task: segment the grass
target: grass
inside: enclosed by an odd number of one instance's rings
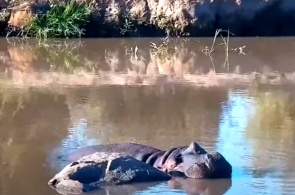
[[[96,4],[65,0],[54,2],[52,2],[44,7],[40,8],[30,20],[30,24],[22,27],[17,27],[9,26],[6,30],[7,36],[27,37],[27,36],[41,39],[52,38],[79,38],[83,35],[88,36],[109,37],[134,37],[156,35],[171,35],[175,30],[173,26],[175,21],[166,20],[168,19],[161,15],[153,20],[155,21],[151,23],[144,20],[146,12],[143,11],[135,14],[130,15],[129,10],[124,11],[127,13],[118,13],[118,21],[116,21],[112,18],[104,15],[104,11]],[[112,7],[112,9],[118,9],[119,12],[121,7]]]
[[[210,60],[211,61],[214,73],[216,72],[216,71],[213,59],[212,54],[213,53],[215,49],[214,49],[216,44],[216,40],[219,34],[222,40],[222,43],[219,45],[224,45],[225,53],[225,59],[224,66],[227,66],[228,71],[229,69],[229,34],[234,35],[228,31],[227,31],[221,29],[217,29],[215,32],[215,33],[212,44],[210,50],[208,46],[201,50],[205,55],[209,56]],[[223,37],[222,34],[222,33],[226,32],[227,34],[227,38]]]
[[[106,37],[110,36],[121,37],[159,36],[186,36],[185,28],[187,21],[181,21],[170,19],[169,20],[163,12],[157,16],[153,17],[152,21],[148,22],[144,20],[146,13],[143,11],[134,15],[128,9],[123,13],[118,13],[115,18],[115,19],[107,15],[108,11],[99,7],[100,5],[96,4],[65,0],[62,0],[45,6],[39,9],[37,13],[30,19],[30,23],[28,26],[15,29],[12,25],[5,30],[9,32],[7,36],[13,36],[16,32],[18,37],[22,37],[27,36],[41,39],[52,38],[79,38],[83,35],[91,37],[91,36]],[[120,11],[120,7],[114,6],[116,7],[111,8]],[[159,46],[153,45],[155,47]]]
[[[91,9],[85,5],[72,0],[71,2],[62,2],[58,4],[51,5],[51,9],[44,14],[37,14],[32,20],[31,24],[29,25],[27,30],[30,35],[38,38],[45,39],[49,37],[70,38],[76,37],[80,37],[84,34],[85,30],[84,28],[89,19],[91,13]]]

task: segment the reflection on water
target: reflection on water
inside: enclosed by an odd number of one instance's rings
[[[218,38],[215,45],[211,61],[209,56],[204,53],[207,47],[211,48],[212,40],[207,38],[198,39],[182,39],[170,40],[169,44],[162,49],[154,49],[149,45],[154,41],[160,47],[161,39],[103,39],[93,40],[89,39],[83,40],[52,41],[44,44],[39,44],[33,40],[9,43],[5,40],[0,40],[0,73],[5,83],[29,86],[38,86],[62,84],[67,85],[121,85],[125,84],[132,85],[149,85],[159,83],[170,83],[179,82],[195,86],[230,85],[234,83],[250,83],[254,80],[265,83],[274,83],[289,82],[294,83],[294,67],[293,69],[295,42],[295,38],[259,39],[254,38],[230,39],[228,58],[226,56],[226,51]],[[239,48],[245,46],[241,54]]]
[[[229,85],[199,86],[193,81],[203,74],[208,74],[211,65],[209,60],[191,46],[183,46],[192,42],[182,42],[177,45],[182,51],[172,55],[164,62],[144,51],[149,49],[141,43],[137,61],[127,56],[125,47],[112,40],[107,45],[102,42],[87,42],[88,46],[77,49],[70,47],[53,50],[51,46],[38,46],[0,44],[1,75],[0,82],[0,194],[10,195],[19,194],[43,194],[47,195],[57,193],[47,186],[47,182],[63,165],[56,156],[86,145],[131,141],[154,146],[163,149],[167,149],[173,146],[185,145],[193,140],[198,142],[209,151],[216,150],[222,153],[233,166],[233,180],[176,180],[146,184],[139,184],[107,188],[91,194],[188,194],[192,195],[203,194],[209,195],[226,194],[292,194],[295,190],[295,153],[293,149],[295,144],[295,86],[290,82],[277,81],[275,86],[262,82],[230,82]],[[240,79],[254,71],[264,73],[291,73],[295,70],[290,66],[293,56],[285,46],[292,47],[293,41],[280,40],[283,48],[275,47],[276,41],[262,39],[260,44],[251,41],[239,40],[232,44],[239,45],[248,44],[247,55],[231,54],[231,65],[240,65],[239,73]],[[227,68],[222,66],[224,59],[216,52],[216,70],[226,73]],[[72,49],[70,54],[58,53],[66,49]],[[107,74],[112,74],[112,80],[104,80]],[[208,81],[212,82],[215,78],[212,74]],[[264,44],[269,44],[266,52]],[[81,68],[82,62],[87,68]],[[154,82],[140,83],[149,80]],[[136,44],[130,40],[130,45]],[[151,72],[156,73],[153,78]],[[192,78],[188,83],[187,78]]]
[[[245,130],[249,123],[249,118],[251,117],[251,113],[253,113],[253,99],[249,97],[248,92],[245,90],[238,91],[234,90],[230,90],[228,93],[228,101],[223,103],[222,108],[222,114],[220,120],[217,150],[221,152],[226,154],[227,158],[232,159],[232,166],[236,168],[235,176],[239,178],[244,177],[242,167],[248,166],[251,162],[251,156],[252,150],[251,145],[244,137]],[[242,153],[242,158],[240,157]]]

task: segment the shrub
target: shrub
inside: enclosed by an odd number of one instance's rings
[[[70,2],[63,2],[56,5],[52,5],[50,10],[43,14],[37,14],[33,19],[29,27],[28,32],[31,35],[39,38],[58,37],[66,38],[75,37],[81,37],[84,33],[85,30],[84,27],[88,21],[91,11],[87,6],[80,3],[73,1]]]

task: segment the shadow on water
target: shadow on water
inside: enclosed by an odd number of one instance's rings
[[[193,140],[198,142],[209,151],[217,150],[223,154],[233,166],[233,179],[208,181],[204,180],[173,180],[168,182],[130,185],[103,189],[93,194],[213,194],[292,194],[295,190],[295,153],[293,149],[295,145],[295,90],[293,74],[295,70],[292,64],[294,57],[292,51],[295,46],[294,38],[274,39],[232,39],[231,48],[246,45],[245,55],[231,51],[229,57],[230,67],[224,66],[224,51],[220,45],[214,52],[214,66],[216,73],[212,73],[212,62],[201,50],[213,42],[207,39],[184,41],[169,44],[173,49],[163,55],[163,50],[155,56],[151,50],[149,41],[162,43],[158,40],[146,39],[137,39],[83,40],[83,46],[77,45],[78,41],[61,44],[54,42],[41,45],[35,42],[25,43],[7,43],[1,39],[0,48],[0,195],[41,193],[47,195],[56,193],[47,186],[47,181],[64,165],[55,157],[80,147],[99,143],[134,142],[150,145],[163,149],[187,144]],[[138,51],[134,53],[134,47],[138,45]]]

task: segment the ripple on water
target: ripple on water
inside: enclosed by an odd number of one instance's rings
[[[56,146],[56,147],[51,153],[48,160],[50,165],[53,170],[58,171],[60,170],[66,165],[65,162],[62,162],[62,159],[58,160],[60,156],[61,157],[65,156],[72,151],[78,148],[84,147],[88,145],[92,145],[99,144],[98,140],[92,138],[87,135],[87,121],[83,119],[77,121],[75,125],[73,125],[73,127],[68,129],[68,135],[61,141],[60,145]]]
[[[282,189],[282,193],[287,195],[294,194],[295,192],[295,174],[294,170],[291,174],[290,172],[290,176],[286,177],[286,178],[284,182],[281,182]]]

